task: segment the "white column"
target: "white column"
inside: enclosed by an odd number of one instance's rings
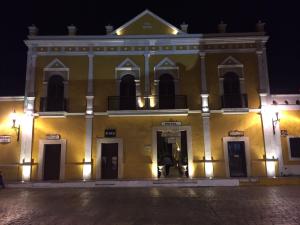
[[[145,72],[144,70],[145,76],[145,102],[146,108],[149,108],[150,106],[150,94],[151,96],[150,89],[150,84],[149,67],[149,63],[150,53],[146,53],[145,55],[144,53],[144,60]]]
[[[212,160],[211,145],[210,126],[210,119],[209,115],[207,115],[202,117],[203,125],[204,143],[204,159],[206,160],[205,165],[205,176],[209,178],[212,178],[213,176],[213,163],[209,160]]]
[[[20,158],[20,162],[22,165],[22,181],[29,181],[31,177],[31,171],[32,151],[32,138],[33,132],[34,118],[33,114],[35,97],[26,97],[27,99],[27,108],[25,109],[25,113],[21,123],[21,147]]]
[[[91,116],[86,115],[86,135],[85,154],[85,158],[83,168],[83,180],[89,180],[91,179],[92,171],[92,138],[93,122],[93,118],[92,114]]]
[[[93,113],[94,115],[93,106],[93,102],[94,98],[93,93],[93,81],[94,77],[93,70],[94,65],[93,64],[94,55],[91,51],[88,55],[89,60],[88,73],[88,82],[87,93],[86,100],[87,98],[86,119],[86,138],[85,151],[85,155],[83,169],[83,180],[89,180],[91,179],[92,171],[92,146],[93,126]]]
[[[278,123],[274,125],[275,130],[274,134],[273,127],[273,121],[275,118],[275,111],[273,110],[273,106],[269,105],[264,105],[261,109],[262,124],[263,128],[264,140],[266,159],[266,164],[267,176],[270,177],[275,177],[276,175],[276,171],[275,167],[276,163],[273,159],[278,159],[278,163],[279,175],[283,175],[282,174],[284,170],[282,153],[281,146],[281,142],[280,131],[279,122],[276,122]]]
[[[263,51],[263,70],[266,82],[266,90],[269,95],[270,93],[269,79],[268,68],[268,63],[267,58],[266,49],[264,46]]]
[[[209,95],[207,89],[206,72],[205,54],[206,53],[200,53],[201,65],[200,78],[201,76],[201,92],[202,112],[209,112],[208,99]]]
[[[205,176],[209,178],[213,178],[213,163],[211,162],[212,158],[211,147],[210,126],[210,118],[208,100],[209,95],[207,90],[206,71],[205,53],[200,53],[201,72],[200,70],[201,84],[201,89],[202,109],[203,133],[204,141],[204,154],[205,164],[204,162],[205,170]]]
[[[35,93],[34,94],[35,86],[35,76],[36,60],[37,56],[35,51],[32,50],[32,47],[29,47],[27,55],[26,81],[25,93],[24,110],[24,115],[20,124],[21,134],[21,143],[20,160],[20,164],[22,164],[22,181],[29,181],[31,177],[32,150],[32,146],[34,119],[34,114],[33,116],[34,111]]]
[[[93,65],[94,67],[93,63],[94,55],[93,53],[89,53],[88,56],[89,60],[88,73],[88,96],[89,96],[93,95]]]
[[[259,93],[267,93],[267,76],[266,72],[267,72],[264,67],[263,56],[263,44],[261,43],[257,43],[259,46],[257,50],[256,49],[257,61],[258,68],[259,86]]]

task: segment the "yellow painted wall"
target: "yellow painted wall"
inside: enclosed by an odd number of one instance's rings
[[[69,108],[69,112],[85,112],[86,106],[87,81],[88,75],[88,57],[86,56],[38,56],[36,64],[36,101],[36,111],[39,111],[40,107],[39,108],[40,102],[40,98],[43,92],[43,84],[44,68],[56,58],[60,60],[64,65],[70,69],[69,73],[68,90]]]
[[[182,125],[192,126],[192,146],[194,153],[194,159],[202,158],[204,149],[203,147],[202,120],[200,116],[194,116],[182,117],[129,117],[131,118],[122,117],[114,118],[102,116],[95,116],[93,127],[93,158],[96,163],[97,154],[97,150],[96,137],[104,137],[104,130],[107,128],[116,128],[117,136],[118,137],[123,139],[124,156],[124,178],[130,179],[131,178],[152,178],[151,168],[152,152],[146,150],[145,146],[152,146],[152,127],[160,126],[162,121],[168,121],[171,119],[182,122]],[[198,177],[204,175],[202,167],[195,164],[195,176]],[[95,180],[96,166],[94,163],[94,178]]]
[[[0,166],[0,171],[2,171],[5,180],[16,180],[21,177],[20,169],[19,171],[17,166],[7,166],[2,164],[15,164],[19,163],[21,142],[17,142],[17,134],[16,130],[12,129],[12,122],[11,113],[16,109],[17,118],[21,120],[23,113],[23,108],[24,102],[18,102],[0,102],[0,135],[7,135],[11,136],[11,143],[3,144],[0,143],[0,163],[4,166]]]
[[[200,59],[198,55],[156,55],[150,57],[149,65],[151,69],[150,70],[150,77],[151,89],[154,90],[154,67],[162,60],[167,57],[171,60],[176,63],[179,68],[179,80],[178,86],[179,88],[178,95],[186,95],[187,97],[188,109],[201,109],[200,94],[201,81],[200,78]]]
[[[36,163],[38,162],[39,150],[39,140],[46,139],[46,134],[60,134],[62,139],[67,139],[66,154],[66,161],[65,180],[71,180],[75,179],[78,180],[82,179],[82,165],[73,164],[82,162],[85,155],[85,120],[84,116],[74,116],[76,117],[58,118],[39,118],[35,119],[34,124],[35,125],[34,130],[33,146],[32,157]],[[32,176],[33,180],[37,179],[37,167],[34,167]]]
[[[146,14],[128,26],[123,29],[119,31],[118,35],[143,35],[162,34],[173,34],[174,30],[168,26],[164,24],[155,18],[148,14]],[[152,28],[143,28],[145,22],[152,26]]]
[[[228,137],[228,131],[235,130],[244,131],[245,137],[249,137],[249,142],[251,158],[251,176],[265,176],[265,165],[263,161],[257,161],[263,158],[264,152],[264,145],[262,128],[260,115],[255,113],[249,113],[244,115],[233,115],[211,114],[211,143],[212,155],[214,159],[219,161],[214,163],[214,175],[217,177],[226,177],[226,171],[223,144],[222,137]]]
[[[259,108],[260,104],[258,92],[259,86],[258,74],[256,53],[245,53],[223,54],[219,54],[221,53],[216,54],[210,53],[212,54],[207,54],[206,61],[207,85],[209,93],[209,101],[210,109],[217,109],[221,108],[221,96],[219,86],[219,82],[218,67],[228,56],[232,56],[241,62],[244,66],[244,70],[245,86],[246,92],[248,95],[248,108]]]
[[[280,129],[283,130],[287,130],[289,136],[299,136],[300,138],[300,111],[281,111],[280,114]],[[284,164],[291,165],[300,164],[300,160],[295,160],[291,161],[289,158],[288,145],[288,138],[286,137],[281,137],[281,142],[283,153]]]

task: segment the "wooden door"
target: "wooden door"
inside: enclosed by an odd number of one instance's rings
[[[118,144],[116,143],[104,143],[102,144],[101,161],[101,178],[104,179],[117,179],[118,177]]]
[[[47,144],[45,145],[44,156],[44,180],[59,180],[60,176],[60,172],[61,152],[61,144]]]

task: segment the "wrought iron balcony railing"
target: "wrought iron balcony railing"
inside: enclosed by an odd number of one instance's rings
[[[137,97],[109,96],[108,99],[108,110],[110,111],[121,110],[145,110],[166,109],[186,109],[187,107],[187,97],[184,95],[176,95],[174,96],[157,96],[141,97]]]
[[[221,97],[221,100],[222,108],[248,108],[248,101],[247,94],[226,94]]]
[[[40,111],[43,112],[64,111],[68,111],[68,101],[66,98],[60,99],[62,98],[54,98],[42,97],[40,100]]]

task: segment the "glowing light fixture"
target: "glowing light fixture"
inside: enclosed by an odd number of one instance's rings
[[[279,113],[280,112],[275,112],[275,117],[272,118],[273,132],[274,136],[276,132],[276,127],[279,122],[280,122]]]
[[[15,108],[12,114],[11,113],[12,123],[12,129],[14,129],[17,133],[17,140],[19,143],[20,130],[20,126],[17,116],[17,112],[16,114]]]

